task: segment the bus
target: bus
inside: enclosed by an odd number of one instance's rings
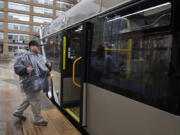
[[[64,13],[43,29],[43,35],[42,39],[46,56],[53,65],[50,89],[48,96],[73,123],[91,135],[179,135],[180,133],[180,51],[180,19],[178,19],[178,14],[180,5],[177,0],[82,0],[82,1]]]

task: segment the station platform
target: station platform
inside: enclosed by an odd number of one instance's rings
[[[0,62],[0,135],[52,135],[79,135],[81,134],[71,123],[51,102],[42,92],[42,104],[41,109],[44,119],[48,121],[48,126],[42,127],[44,126],[36,126],[32,125],[33,117],[32,113],[29,107],[24,114],[27,118],[27,120],[25,121],[21,121],[17,118],[12,116],[13,112],[23,99],[23,95],[20,91],[19,88],[18,79],[14,72],[9,68],[9,64],[1,64]]]

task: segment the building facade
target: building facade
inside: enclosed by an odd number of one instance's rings
[[[41,24],[42,25],[44,26],[52,22],[52,20],[59,16],[63,12],[67,10],[77,3],[77,0],[0,0],[0,57],[3,56],[13,56],[14,52],[16,49],[20,49],[27,48],[29,40],[35,39],[38,37],[36,36],[40,29]]]

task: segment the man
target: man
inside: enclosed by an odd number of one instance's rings
[[[13,114],[13,116],[20,118],[22,120],[26,120],[26,118],[27,117],[23,116],[23,113],[27,108],[30,104],[34,117],[34,121],[33,123],[34,125],[43,126],[47,126],[48,122],[44,120],[43,119],[41,113],[41,89],[43,89],[43,82],[47,76],[49,74],[51,65],[46,63],[42,56],[41,54],[40,56],[40,46],[37,41],[33,40],[29,42],[29,51],[25,51],[19,55],[16,59],[14,66],[15,73],[19,75],[20,77],[20,83],[21,91],[25,93],[25,96],[23,101]]]

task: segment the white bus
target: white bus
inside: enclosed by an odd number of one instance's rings
[[[51,90],[49,96],[70,119],[78,127],[90,135],[180,135],[180,54],[180,25],[180,19],[178,18],[179,6],[177,0],[82,0],[81,2],[63,14],[43,30],[43,40],[46,56],[52,62],[53,68],[53,73]]]

